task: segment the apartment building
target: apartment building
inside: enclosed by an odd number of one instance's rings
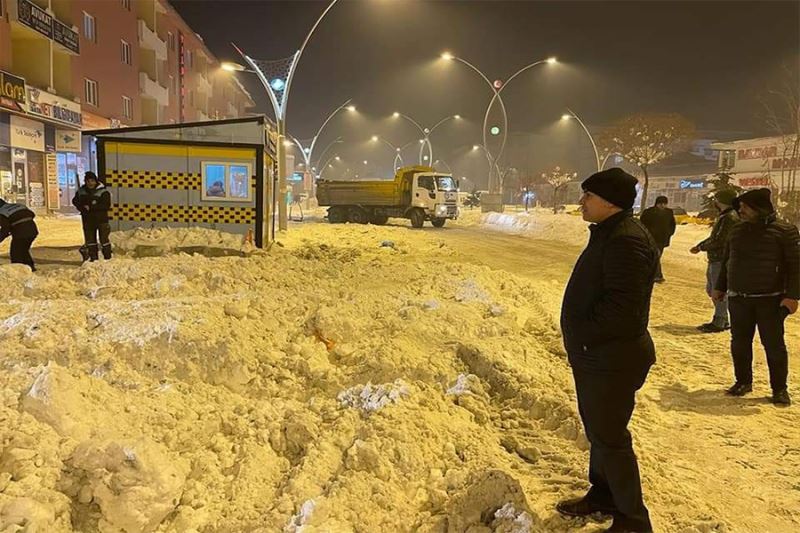
[[[36,210],[53,210],[68,205],[76,187],[76,177],[95,166],[95,150],[90,140],[81,136],[82,131],[127,126],[160,124],[240,117],[255,103],[239,81],[219,68],[219,62],[197,35],[166,0],[0,0],[0,197],[10,201],[22,202]]]

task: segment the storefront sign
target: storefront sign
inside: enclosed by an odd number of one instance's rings
[[[24,79],[0,70],[0,107],[8,108],[17,111],[27,111],[26,87]]]
[[[41,116],[50,120],[77,127],[82,127],[81,105],[71,101],[33,87],[28,87],[28,98],[29,114]]]
[[[53,39],[56,43],[60,44],[77,55],[80,51],[78,33],[72,30],[72,28],[61,22],[54,19],[53,22]]]
[[[74,152],[78,153],[82,151],[81,140],[81,131],[56,129],[55,132],[55,148],[57,152]]]
[[[785,169],[800,168],[800,157],[788,157],[784,158],[780,158],[772,160],[772,169]]]
[[[82,130],[99,130],[108,129],[111,127],[111,123],[109,119],[84,110],[82,110]]]
[[[764,176],[760,177],[739,178],[739,185],[742,187],[767,187],[771,185],[771,180],[769,176]]]
[[[35,182],[31,182],[29,185],[29,202],[27,205],[32,209],[40,209],[45,207],[45,198],[43,184]]]
[[[52,33],[53,17],[44,10],[28,0],[18,0],[18,21],[47,37],[52,39]]]
[[[75,54],[79,54],[79,38],[78,33],[69,26],[57,20],[40,7],[28,0],[18,0],[17,18],[20,23],[25,25],[61,45]]]
[[[775,157],[778,155],[778,148],[776,144],[772,146],[760,147],[744,149],[739,149],[737,152],[737,160],[756,159],[765,159]]]
[[[44,133],[44,126],[42,123],[24,118],[16,115],[10,115],[10,139],[11,143],[14,148],[38,151],[42,152],[45,150]]]
[[[679,183],[679,189],[701,189],[705,187],[705,180],[698,180],[682,179]]]
[[[49,153],[45,156],[47,191],[47,206],[49,209],[56,210],[60,208],[60,191],[58,182],[57,165],[57,154]]]

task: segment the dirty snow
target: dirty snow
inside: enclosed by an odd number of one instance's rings
[[[472,214],[442,230],[411,230],[405,222],[382,227],[306,223],[297,225],[268,252],[216,258],[173,252],[186,245],[208,247],[225,241],[201,232],[138,233],[136,246],[165,243],[159,256],[136,258],[131,254],[81,266],[53,266],[34,275],[17,266],[0,265],[5,292],[0,309],[0,532],[165,533],[367,532],[392,531],[597,532],[601,523],[558,517],[553,504],[586,489],[587,445],[575,407],[571,374],[563,353],[557,322],[559,297],[581,243],[575,217],[535,215],[536,222],[514,235],[489,230],[494,224]],[[660,358],[644,390],[631,428],[641,463],[645,494],[658,532],[788,533],[800,530],[800,419],[795,408],[778,410],[757,396],[735,401],[719,393],[731,376],[726,337],[696,335],[689,331],[709,312],[702,290],[702,263],[676,255],[664,259],[668,284],[655,289],[652,326]],[[47,223],[60,247],[76,245],[80,232],[70,238],[71,219]],[[796,316],[787,323],[791,351],[797,344]],[[763,352],[757,350],[756,376],[764,387]],[[687,243],[708,229],[680,228]],[[797,356],[791,354],[791,375],[797,375]]]

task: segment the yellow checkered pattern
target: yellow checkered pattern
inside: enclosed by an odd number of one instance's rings
[[[106,174],[107,185],[115,187],[136,188],[166,189],[181,190],[200,190],[202,178],[200,173],[190,173],[158,171],[113,170]]]
[[[197,206],[142,204],[114,204],[109,211],[109,218],[113,220],[152,222],[177,222],[251,224],[255,221],[255,209],[250,207]]]

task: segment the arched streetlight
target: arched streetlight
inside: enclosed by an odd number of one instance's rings
[[[393,169],[396,174],[398,169],[404,165],[401,153],[402,151],[402,147],[398,147],[394,145],[387,140],[377,135],[373,135],[371,138],[371,142],[381,142],[391,149],[395,154],[393,165]]]
[[[484,148],[488,145],[486,136],[489,114],[494,104],[495,100],[499,101],[503,118],[502,139],[497,155],[493,156],[487,151],[488,156],[493,160],[493,167],[499,170],[497,163],[504,151],[507,139],[508,119],[506,108],[500,94],[505,87],[516,77],[529,69],[542,64],[557,64],[557,59],[552,57],[534,62],[523,67],[516,72],[504,82],[498,80],[493,82],[479,69],[468,61],[449,52],[443,52],[440,57],[445,60],[449,61],[454,60],[464,64],[480,76],[487,84],[493,93],[492,99],[486,109],[483,126],[483,142]],[[492,192],[494,187],[493,176],[490,170],[490,182],[489,187]]]
[[[591,142],[594,151],[597,170],[599,172],[604,164],[605,162],[601,163],[600,156],[598,151],[597,146],[591,134],[588,129],[585,125],[583,121],[579,118],[577,114],[569,108],[567,108],[568,113],[563,114],[561,118],[562,121],[566,121],[570,120],[574,118],[580,125],[588,137]]]
[[[314,24],[300,47],[293,55],[278,62],[268,62],[272,65],[280,64],[285,76],[278,76],[271,79],[267,79],[267,72],[255,60],[233,45],[250,68],[250,71],[255,73],[265,90],[271,102],[275,116],[277,126],[278,140],[277,146],[278,152],[278,186],[280,199],[278,207],[279,230],[284,231],[288,229],[288,218],[287,199],[288,188],[286,172],[286,150],[283,142],[286,135],[286,114],[289,96],[295,72],[300,59],[316,28],[338,0],[332,0]],[[231,71],[230,66],[224,70]]]
[[[461,120],[461,115],[457,114],[445,117],[438,122],[432,127],[425,127],[408,115],[395,111],[391,116],[395,118],[402,118],[409,122],[419,130],[423,136],[421,143],[419,157],[420,165],[423,161],[423,157],[424,145],[427,145],[428,151],[428,159],[433,160],[433,152],[430,140],[430,135],[440,126],[450,120]]]

